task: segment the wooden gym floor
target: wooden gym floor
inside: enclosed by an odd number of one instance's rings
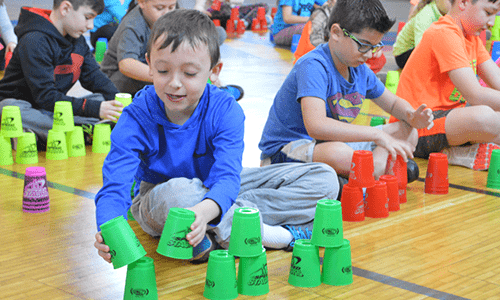
[[[500,299],[500,234],[498,228],[500,191],[485,188],[487,173],[450,165],[449,172],[450,191],[447,195],[424,195],[424,183],[427,161],[418,159],[420,179],[408,186],[408,203],[401,205],[401,210],[390,214],[386,219],[367,219],[358,223],[344,222],[344,237],[351,241],[354,282],[348,286],[336,287],[323,284],[315,288],[297,288],[287,283],[292,253],[271,250],[267,253],[270,293],[259,297],[238,296],[242,299],[428,299]],[[115,270],[98,256],[93,244],[96,231],[94,197],[102,183],[101,168],[105,155],[91,153],[91,147],[87,147],[87,156],[60,161],[46,161],[44,152],[40,152],[38,166],[46,167],[50,198],[50,212],[39,214],[22,213],[23,175],[28,165],[0,166],[0,299],[123,299],[126,268]],[[257,146],[273,97],[291,68],[292,55],[289,50],[273,47],[266,37],[247,32],[242,38],[227,41],[222,47],[223,66],[222,79],[226,84],[239,84],[245,89],[245,96],[240,102],[246,115],[244,167],[258,167],[259,153]],[[207,264],[193,265],[184,261],[167,258],[156,253],[157,240],[144,233],[135,221],[129,222],[148,253],[155,261],[157,283],[160,299],[202,299]],[[356,122],[367,125],[372,115],[385,115],[368,100]],[[387,50],[388,62],[383,72],[391,69],[395,63]],[[85,93],[77,87],[73,94]]]

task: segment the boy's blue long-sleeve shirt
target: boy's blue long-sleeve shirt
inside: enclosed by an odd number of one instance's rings
[[[173,124],[167,119],[163,102],[157,95],[153,86],[147,86],[136,94],[132,104],[125,108],[111,135],[111,150],[104,161],[103,170],[103,186],[95,197],[97,223],[98,227],[107,221],[120,215],[126,216],[131,203],[130,190],[134,177],[138,184],[142,181],[158,184],[177,177],[199,178],[210,191],[204,197],[214,200],[220,207],[223,216],[234,202],[239,192],[242,164],[244,124],[244,114],[238,103],[227,93],[208,83],[199,103],[192,116],[182,125]]]

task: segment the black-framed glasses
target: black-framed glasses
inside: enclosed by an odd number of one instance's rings
[[[358,47],[358,51],[361,53],[366,53],[371,50],[372,50],[372,53],[375,53],[381,50],[384,46],[384,45],[381,41],[379,44],[375,45],[363,43],[361,42],[354,36],[348,31],[346,29],[342,29],[345,36],[349,37],[350,38],[357,43]]]

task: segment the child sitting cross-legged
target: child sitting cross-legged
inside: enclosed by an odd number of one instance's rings
[[[340,176],[348,177],[354,150],[373,150],[374,170],[376,179],[385,173],[389,153],[394,161],[399,154],[406,160],[413,157],[413,152],[417,142],[417,132],[415,128],[424,128],[432,125],[432,112],[423,104],[415,109],[405,100],[391,93],[369,68],[364,63],[382,48],[382,38],[395,22],[390,20],[379,0],[337,0],[328,24],[330,35],[328,43],[320,45],[297,61],[278,92],[270,109],[259,145],[261,152],[261,165],[266,165],[284,162],[323,162],[333,167]],[[385,111],[405,121],[395,124],[390,124],[371,127],[352,124],[361,109],[365,97],[370,99]],[[408,167],[416,168],[416,163],[409,159]],[[418,175],[408,177],[408,183],[417,179]]]
[[[194,248],[194,263],[207,261],[209,252],[219,246],[227,248],[229,244],[233,212],[237,207],[253,207],[259,209],[263,225],[262,244],[268,248],[291,250],[296,239],[306,239],[311,237],[316,204],[318,200],[337,197],[338,189],[336,173],[331,167],[323,164],[279,164],[263,168],[242,168],[244,121],[243,110],[231,95],[207,83],[207,79],[216,80],[222,67],[215,26],[208,16],[196,10],[176,10],[159,18],[153,27],[147,51],[147,61],[154,85],[147,86],[137,93],[132,104],[125,108],[111,135],[111,149],[103,164],[103,186],[95,197],[97,226],[120,215],[126,216],[129,209],[144,231],[153,236],[161,236],[170,207],[186,208],[195,212],[195,220],[186,238]],[[95,246],[102,257],[109,262],[111,257],[99,231],[96,235]],[[129,194],[134,178],[137,183],[132,201]]]

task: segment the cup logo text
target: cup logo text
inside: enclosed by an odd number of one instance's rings
[[[300,257],[294,256],[292,258],[290,271],[290,275],[296,276],[299,277],[304,277],[304,275],[301,270],[301,267],[297,265],[300,263],[301,259]]]
[[[340,230],[337,228],[323,228],[322,231],[323,234],[329,236],[334,236],[339,234]]]
[[[245,244],[252,246],[257,245],[259,244],[261,240],[260,237],[255,237],[251,238],[246,238],[244,242],[245,242]]]
[[[210,288],[214,288],[215,284],[215,282],[207,278],[205,283],[206,287]]]
[[[64,126],[66,125],[63,118],[63,114],[62,112],[58,112],[54,114],[54,118],[53,123],[55,125],[59,125]]]
[[[21,150],[20,157],[25,158],[30,158],[34,157],[38,155],[37,148],[36,144],[34,143],[32,144],[31,144]]]
[[[62,141],[60,140],[55,140],[51,142],[47,145],[47,152],[50,152],[56,154],[63,154],[64,152],[64,151],[61,144],[62,144]]]
[[[131,288],[130,293],[132,295],[136,297],[144,297],[148,295],[149,294],[149,290],[147,289],[137,289]]]
[[[349,274],[352,272],[352,266],[346,266],[348,267],[343,267],[342,269],[342,273]]]
[[[268,284],[268,279],[267,262],[266,264],[262,264],[264,265],[256,271],[251,274],[248,283],[249,286],[259,286],[263,285]]]
[[[171,238],[168,243],[167,246],[172,246],[178,248],[187,248],[191,247],[191,246],[187,240],[186,237],[189,231],[188,229],[184,229],[172,235]]]
[[[26,184],[24,191],[24,198],[29,199],[35,199],[48,198],[49,196],[48,190],[46,186],[46,180],[44,179],[40,179],[38,180],[34,180]]]
[[[16,125],[14,122],[14,118],[12,117],[5,117],[1,123],[2,129],[5,130],[12,131],[16,131],[17,129]]]

